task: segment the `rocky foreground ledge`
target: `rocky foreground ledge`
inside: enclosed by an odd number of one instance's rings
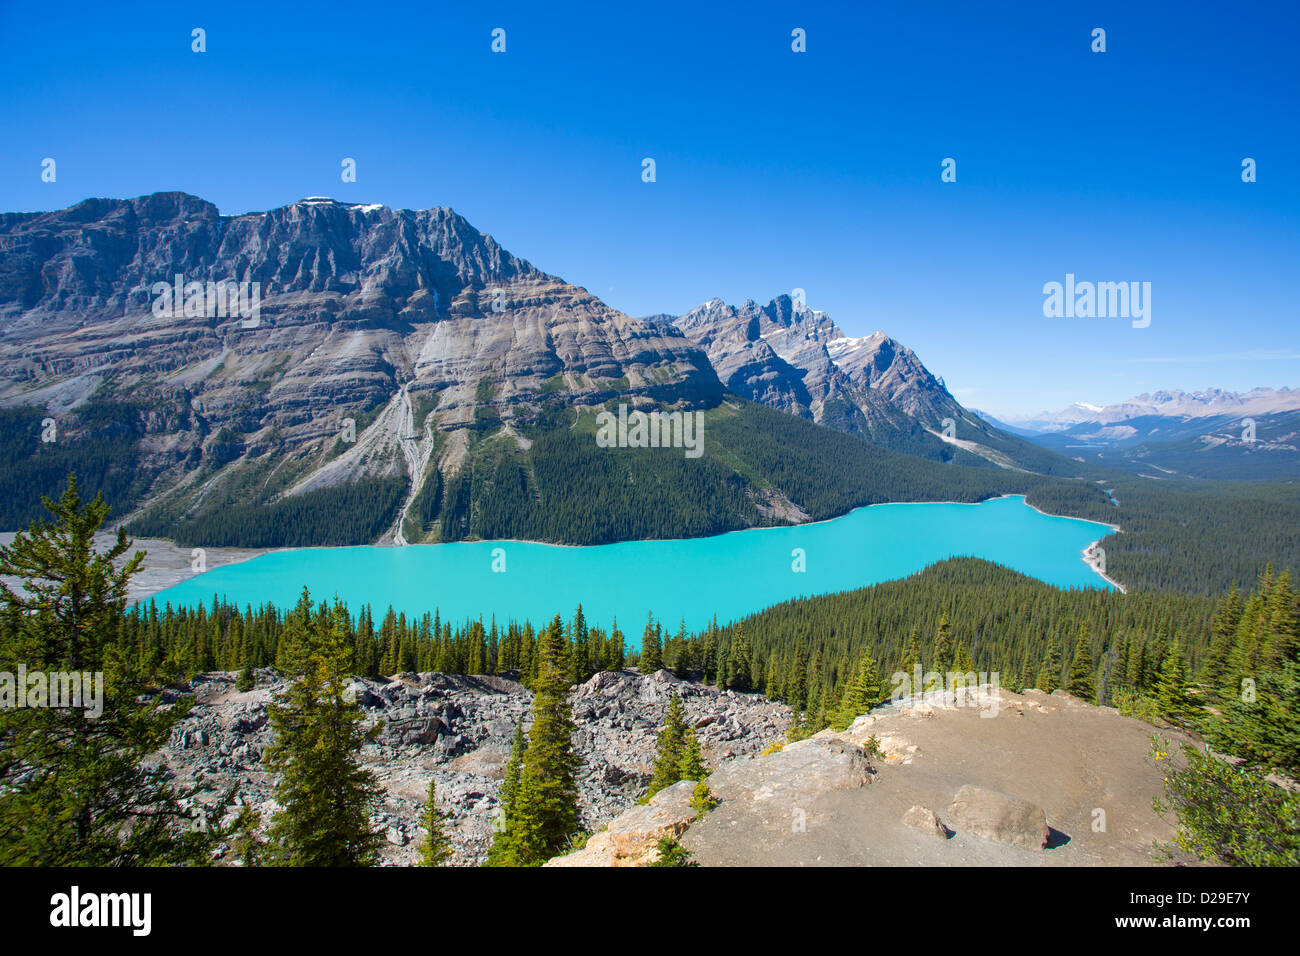
[[[1152,800],[1161,790],[1161,770],[1149,756],[1152,726],[1059,693],[1001,691],[997,709],[908,700],[877,708],[843,732],[826,731],[768,754],[738,756],[720,765],[706,781],[720,804],[701,816],[690,804],[692,784],[682,782],[614,819],[581,850],[547,863],[553,866],[637,866],[654,864],[660,837],[676,838],[701,865],[745,866],[1150,865],[1169,861],[1157,846],[1173,839],[1173,827],[1153,811]],[[1160,731],[1175,742],[1189,740],[1178,732]]]
[[[350,689],[364,709],[368,727],[382,721],[381,735],[363,750],[363,763],[375,772],[383,791],[384,863],[399,865],[415,863],[421,831],[417,828],[431,777],[436,778],[440,809],[452,815],[447,824],[456,864],[472,865],[483,861],[491,842],[491,826],[516,724],[529,713],[533,695],[517,681],[506,677],[406,673],[383,680],[354,679]],[[579,782],[583,823],[596,832],[637,802],[649,782],[657,738],[672,692],[681,696],[689,723],[695,727],[708,767],[719,767],[734,758],[757,753],[782,736],[790,721],[790,709],[761,696],[725,691],[679,679],[663,670],[646,677],[634,672],[602,672],[574,689],[571,706],[577,728],[573,740],[582,763]],[[274,781],[260,762],[271,737],[266,707],[286,683],[273,669],[258,670],[254,690],[238,692],[235,672],[202,674],[180,690],[180,696],[193,696],[195,704],[156,759],[180,784],[201,783],[205,788],[200,800],[215,801],[230,785],[238,783],[242,800],[268,820],[277,808],[272,796]]]

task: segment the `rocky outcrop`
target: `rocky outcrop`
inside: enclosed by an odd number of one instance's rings
[[[723,762],[707,779],[710,797],[718,805],[707,813],[711,832],[745,833],[744,839],[752,846],[757,828],[771,832],[806,830],[810,805],[827,792],[858,789],[870,783],[873,771],[867,752],[855,744],[836,738],[815,738],[801,741],[758,756],[741,756]],[[682,781],[656,794],[647,805],[628,809],[591,837],[581,850],[549,861],[548,866],[652,866],[659,858],[658,844],[661,838],[682,836],[701,814],[692,804],[696,781]]]
[[[708,784],[713,792],[727,807],[721,812],[724,816],[742,811],[754,814],[767,827],[783,828],[790,826],[792,813],[808,807],[815,798],[830,791],[859,788],[869,784],[874,771],[868,756],[862,747],[842,739],[826,737],[794,742],[771,754],[756,758],[735,760],[725,764],[709,777]]]
[[[696,781],[681,781],[656,793],[646,805],[632,807],[613,819],[602,829],[590,837],[582,849],[550,860],[544,865],[559,867],[633,867],[653,865],[659,858],[658,842],[664,838],[675,839],[685,831],[697,814],[692,802]]]
[[[440,808],[450,813],[449,830],[457,864],[481,863],[490,845],[497,798],[517,722],[528,719],[532,695],[510,676],[480,675],[403,674],[384,680],[353,679],[349,691],[364,709],[367,727],[381,727],[377,737],[363,750],[362,762],[376,773],[384,799],[375,821],[385,834],[384,862],[403,865],[415,861],[420,835],[418,825],[430,778],[436,779]],[[646,677],[632,672],[602,673],[573,689],[574,744],[581,761],[578,782],[583,823],[595,832],[644,795],[653,764],[656,738],[673,691],[682,697],[688,721],[695,727],[708,767],[756,752],[779,737],[789,720],[789,709],[757,695],[745,695],[680,680],[665,670]],[[203,801],[214,801],[232,785],[239,785],[242,801],[261,811],[265,824],[275,812],[274,782],[261,763],[272,736],[266,709],[286,684],[274,670],[259,670],[255,689],[243,693],[235,690],[233,673],[199,675],[174,697],[193,697],[194,705],[155,760],[180,782],[201,784]]]

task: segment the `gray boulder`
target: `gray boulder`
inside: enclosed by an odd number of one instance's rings
[[[1007,794],[966,784],[958,792],[949,810],[948,819],[958,832],[1010,845],[1036,850],[1046,847],[1051,837],[1043,809],[1034,804]]]

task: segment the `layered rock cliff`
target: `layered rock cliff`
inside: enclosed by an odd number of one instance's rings
[[[456,470],[468,444],[457,432],[486,423],[499,428],[536,418],[544,404],[595,407],[616,396],[635,404],[696,408],[717,406],[723,390],[706,356],[675,329],[651,325],[617,312],[586,291],[515,257],[450,209],[400,210],[314,198],[262,213],[224,216],[209,202],[181,193],[161,193],[130,200],[92,199],[60,212],[0,215],[0,405],[38,405],[56,418],[92,399],[143,403],[149,410],[133,463],[148,503],[175,491],[169,507],[176,515],[194,509],[206,493],[209,470],[275,459],[276,481],[263,473],[218,482],[218,490],[234,501],[270,492],[290,495],[378,476],[409,480],[408,503],[431,474]],[[214,290],[240,293],[233,309]]]

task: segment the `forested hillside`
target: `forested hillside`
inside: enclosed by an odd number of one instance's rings
[[[72,415],[50,419],[43,410],[28,405],[0,409],[0,529],[17,530],[45,514],[40,496],[58,496],[69,471],[77,471],[85,486],[97,488],[114,505],[113,518],[125,516],[148,487],[150,474],[137,467],[136,445],[143,432],[138,409],[118,401],[95,401],[86,403]]]
[[[1247,588],[1267,565],[1300,567],[1300,485],[1295,482],[1224,482],[1181,480],[1156,480],[1133,477],[1108,482],[1120,506],[1110,508],[1110,521],[1121,525],[1123,533],[1109,536],[1100,543],[1106,549],[1108,574],[1131,587],[1147,590],[1205,594],[1220,594],[1235,584]]]
[[[1265,565],[1300,566],[1300,486],[1294,483],[1220,482],[1104,476],[1095,466],[1078,463],[1079,478],[1051,477],[999,469],[963,451],[955,464],[899,453],[754,403],[735,400],[704,413],[705,455],[688,460],[679,449],[600,449],[594,444],[594,417],[555,405],[530,424],[503,432],[498,423],[471,430],[465,460],[445,481],[435,467],[406,517],[407,538],[413,542],[506,538],[584,545],[623,540],[701,536],[775,523],[794,506],[813,520],[831,518],[863,505],[888,501],[974,501],[1017,492],[1045,512],[1118,524],[1123,532],[1104,538],[1108,574],[1129,589],[1211,594],[1251,582]],[[186,498],[164,497],[129,520],[131,534],[172,538],[184,546],[270,547],[369,544],[391,529],[408,484],[403,477],[373,478],[294,495],[284,494],[318,456],[282,456],[272,435],[262,455],[233,463],[225,458],[219,432],[195,458],[194,488],[206,486],[195,507],[185,507]],[[193,414],[182,406],[150,412],[127,396],[109,392],[59,419],[54,441],[42,441],[42,417],[29,407],[0,410],[5,495],[0,496],[0,528],[18,529],[40,514],[40,495],[56,494],[70,468],[83,475],[82,487],[104,493],[119,521],[147,496],[160,471],[136,452],[148,428]],[[203,430],[198,417],[187,426]],[[1102,489],[1113,490],[1116,507]]]

